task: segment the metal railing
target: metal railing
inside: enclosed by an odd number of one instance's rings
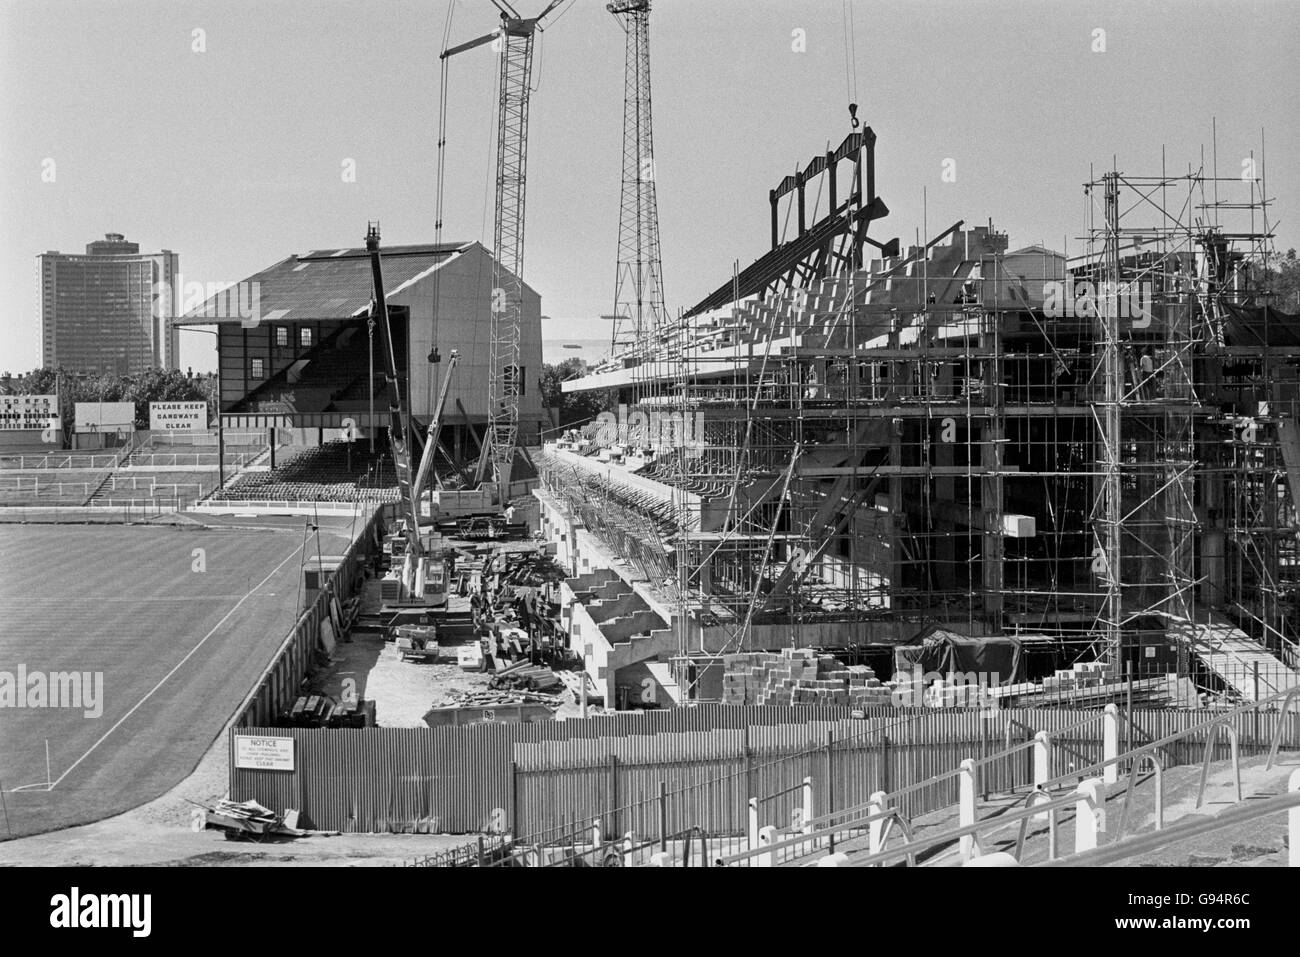
[[[1154,764],[1155,797],[1157,830],[1164,830],[1164,777],[1158,754],[1179,741],[1206,734],[1196,805],[1202,806],[1213,750],[1221,734],[1228,735],[1233,773],[1235,802],[1242,802],[1240,755],[1233,718],[1266,709],[1276,710],[1280,718],[1271,738],[1266,769],[1273,767],[1286,726],[1285,719],[1295,706],[1300,712],[1300,688],[1292,688],[1259,701],[1250,703],[1170,735],[1055,776],[1037,780],[1025,800],[1036,802],[1023,811],[1007,812],[967,825],[946,829],[919,841],[910,838],[910,828],[902,828],[907,838],[906,848],[872,854],[858,862],[862,864],[888,863],[927,848],[941,846],[1045,813],[1049,820],[1049,859],[1056,859],[1056,812],[1061,807],[1079,802],[1077,792],[1065,797],[1051,795],[1051,789],[1069,784],[1080,785],[1091,775],[1100,773],[1114,784],[1122,768],[1128,767],[1128,786],[1118,834],[1121,838],[1127,823],[1134,781],[1144,762]],[[808,819],[803,833],[787,839],[750,848],[721,859],[724,866],[743,864],[765,855],[775,862],[783,852],[808,853],[823,847],[834,854],[837,841],[861,836],[863,830],[890,820],[904,821],[896,806],[902,796],[914,790],[955,776],[968,775],[973,793],[977,793],[979,768],[1028,748],[1041,747],[1039,736],[1032,740],[979,760],[967,759],[962,766],[889,793],[877,793],[871,801]]]
[[[96,469],[113,467],[117,459],[117,453],[101,454],[69,452],[48,452],[31,455],[10,455],[0,456],[0,470],[39,469]]]
[[[1300,827],[1293,823],[1298,816],[1295,809],[1300,808],[1300,793],[1293,775],[1292,790],[1288,793],[1274,796],[1225,810],[1211,818],[1198,817],[1172,826],[1067,857],[1041,862],[1035,866],[1058,867],[1102,866],[1119,862],[1141,854],[1155,852],[1169,845],[1232,827],[1261,820],[1274,814],[1290,812],[1289,854],[1292,866],[1300,866]]]

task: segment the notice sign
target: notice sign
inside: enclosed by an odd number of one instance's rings
[[[157,431],[182,431],[189,432],[205,430],[207,426],[207,403],[200,401],[186,401],[182,402],[149,402],[150,430]]]
[[[295,770],[294,754],[294,739],[290,737],[264,737],[235,735],[236,752],[235,756],[237,768],[261,770],[280,770],[291,771]]]

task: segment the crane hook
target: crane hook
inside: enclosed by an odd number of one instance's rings
[[[857,129],[860,124],[857,114],[858,105],[855,103],[849,103],[849,110],[851,121],[851,125],[853,129]]]

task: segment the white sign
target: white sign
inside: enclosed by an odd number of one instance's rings
[[[149,402],[150,420],[150,430],[159,431],[181,431],[192,432],[207,429],[207,403],[200,401],[186,401],[182,402]]]
[[[294,754],[294,739],[290,737],[261,737],[236,735],[236,768],[295,771]]]
[[[135,406],[133,402],[77,402],[74,410],[75,432],[115,432],[119,430],[134,430]]]
[[[57,429],[58,404],[56,395],[0,395],[0,431],[39,429],[43,430],[52,425]]]

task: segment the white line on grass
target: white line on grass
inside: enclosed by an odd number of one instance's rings
[[[299,545],[263,579],[237,602],[189,652],[148,692],[80,757],[54,781],[49,786],[49,790],[53,789],[139,708],[206,643],[238,609],[241,605],[277,573],[280,569],[300,552],[303,546]]]
[[[60,595],[56,596],[28,596],[8,598],[0,597],[0,606],[7,604],[25,605],[40,602],[56,602],[60,604],[74,604],[78,602],[93,602],[97,604],[107,602],[144,603],[153,602],[185,602],[227,600],[241,598],[237,593],[229,595],[204,595],[157,597],[87,596],[83,595],[71,596]]]

